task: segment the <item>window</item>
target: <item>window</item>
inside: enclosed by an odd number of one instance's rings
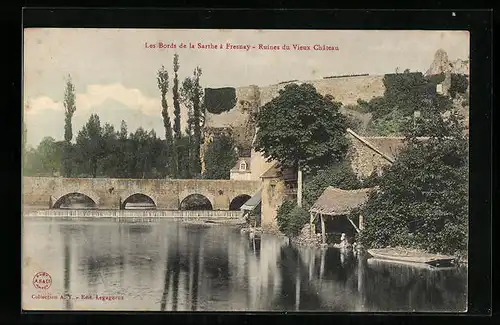
[[[247,165],[245,161],[242,161],[240,164],[240,168],[239,166],[240,171],[245,171],[247,169]]]

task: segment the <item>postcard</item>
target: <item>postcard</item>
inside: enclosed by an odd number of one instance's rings
[[[22,310],[93,311],[272,311],[384,312],[467,312],[468,217],[469,33],[462,30],[289,30],[24,28],[23,104]]]

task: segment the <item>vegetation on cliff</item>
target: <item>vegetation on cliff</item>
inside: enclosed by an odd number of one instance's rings
[[[372,119],[365,131],[366,135],[383,136],[389,136],[400,135],[404,133],[403,127],[408,121],[413,119],[413,115],[415,111],[421,111],[427,108],[437,96],[436,86],[445,80],[445,75],[441,74],[426,76],[419,72],[411,72],[407,69],[403,73],[385,74],[383,81],[385,88],[384,96],[374,98],[369,101],[358,100],[358,105],[349,105],[349,108],[363,113],[371,113]],[[466,76],[454,73],[452,73],[449,94],[453,98],[458,94],[464,94],[468,86],[468,80]]]

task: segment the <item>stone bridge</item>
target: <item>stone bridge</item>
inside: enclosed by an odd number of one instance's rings
[[[258,189],[261,181],[231,180],[199,180],[145,179],[120,179],[98,178],[71,178],[49,177],[23,177],[23,206],[44,206],[50,208],[57,207],[65,196],[75,193],[82,194],[93,200],[98,209],[122,209],[129,198],[135,194],[141,194],[150,198],[155,204],[157,209],[166,210],[179,210],[183,201],[188,197],[195,194],[202,195],[210,201],[213,210],[230,210],[231,201],[240,200],[244,196],[252,196]]]

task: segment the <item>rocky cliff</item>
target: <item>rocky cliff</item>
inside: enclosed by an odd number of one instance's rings
[[[469,60],[464,60],[458,59],[452,62],[449,59],[447,54],[444,50],[440,49],[435,52],[434,59],[430,67],[425,74],[426,76],[435,75],[443,73],[449,73],[462,74],[469,75]]]

